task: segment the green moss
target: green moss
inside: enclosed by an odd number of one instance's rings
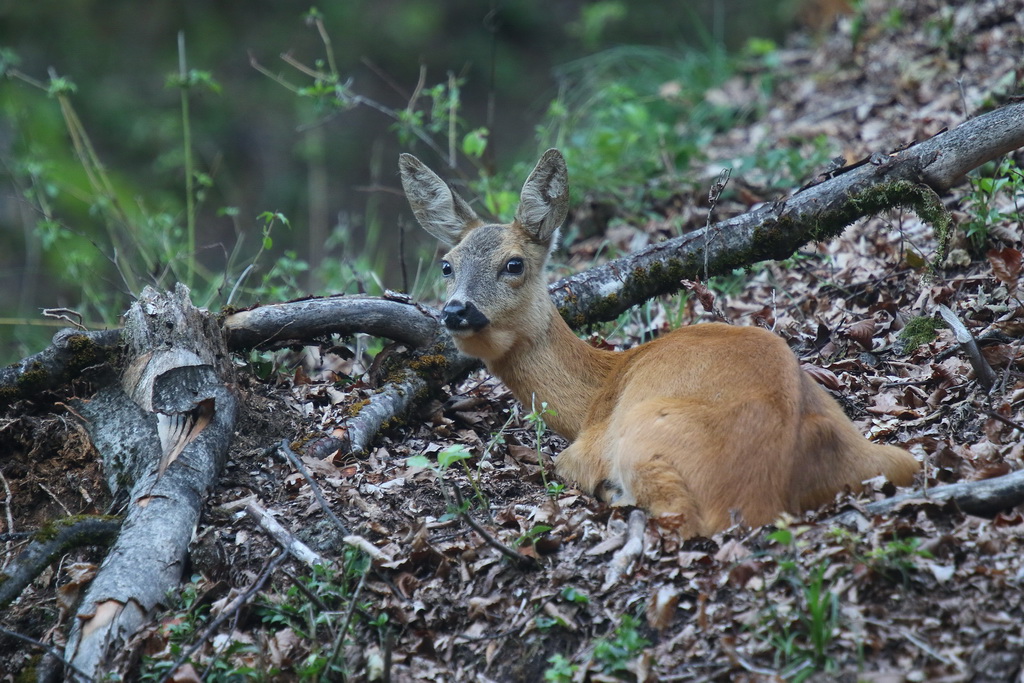
[[[49,374],[40,363],[36,362],[27,370],[20,375],[16,381],[16,390],[19,395],[28,395],[46,386],[49,378]]]
[[[926,316],[919,316],[911,319],[899,333],[898,338],[903,353],[909,353],[920,346],[932,342],[937,336],[937,329],[944,327],[942,322],[934,318]]]
[[[57,538],[60,533],[69,528],[85,522],[118,522],[122,519],[116,516],[108,515],[84,515],[74,515],[54,520],[43,526],[35,533],[34,539],[41,542],[47,542]],[[94,542],[84,541],[80,544],[107,545],[107,540],[97,537]]]

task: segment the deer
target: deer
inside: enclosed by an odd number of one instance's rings
[[[416,157],[402,153],[399,163],[402,184],[414,215],[421,227],[450,248],[439,262],[448,293],[440,317],[461,353],[480,359],[524,406],[548,404],[547,425],[571,443],[555,459],[555,474],[610,505],[643,507],[651,516],[674,515],[684,536],[709,536],[739,521],[754,527],[771,523],[784,512],[797,514],[832,502],[840,491],[860,492],[866,481],[881,475],[899,487],[911,484],[920,465],[912,454],[898,447],[873,443],[860,433],[834,398],[805,371],[785,341],[768,329],[711,322],[687,325],[625,351],[599,349],[578,337],[560,315],[549,293],[545,267],[569,208],[568,171],[562,154],[553,148],[544,153],[523,186],[512,223],[500,224],[484,222],[463,198]]]

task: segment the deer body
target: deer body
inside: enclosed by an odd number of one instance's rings
[[[767,330],[713,323],[685,327],[624,352],[601,351],[580,340],[560,317],[547,291],[544,269],[556,230],[567,216],[568,186],[564,160],[556,150],[546,152],[524,186],[515,220],[509,225],[484,224],[461,198],[416,158],[403,154],[400,161],[403,184],[417,219],[426,230],[452,247],[442,262],[450,296],[444,307],[444,321],[462,352],[482,359],[525,406],[547,403],[554,411],[547,424],[572,442],[556,459],[556,473],[612,504],[642,506],[654,514],[680,514],[686,535],[706,535],[729,526],[734,510],[750,525],[770,523],[781,511],[800,511],[826,503],[847,486],[858,491],[863,481],[882,474],[898,485],[910,484],[919,465],[908,451],[869,442],[859,433],[834,400],[804,372],[783,340]]]

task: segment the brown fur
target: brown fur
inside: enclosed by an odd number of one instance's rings
[[[401,157],[402,180],[413,209],[424,228],[453,247],[445,257],[453,272],[449,280],[449,301],[471,302],[489,321],[480,330],[453,329],[453,336],[461,351],[482,359],[527,407],[545,402],[556,412],[548,421],[553,429],[574,442],[556,458],[557,474],[618,505],[638,505],[655,514],[682,514],[686,535],[706,535],[727,527],[735,512],[749,525],[769,524],[782,510],[796,512],[824,504],[845,488],[860,490],[863,481],[882,474],[897,485],[909,485],[920,465],[906,450],[869,442],[861,435],[832,398],[805,373],[783,340],[764,329],[711,324],[687,326],[649,343],[619,353],[594,349],[576,336],[558,314],[547,292],[544,268],[553,237],[567,210],[567,176],[561,154],[549,149],[527,181],[516,220],[510,225],[486,225],[435,175],[409,154]],[[522,274],[506,272],[506,264],[517,257],[525,263]]]

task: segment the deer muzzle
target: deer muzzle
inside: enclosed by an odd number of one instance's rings
[[[489,319],[471,302],[464,302],[454,299],[447,302],[442,310],[442,318],[445,325],[450,331],[471,331],[476,332],[481,330],[489,324]]]

